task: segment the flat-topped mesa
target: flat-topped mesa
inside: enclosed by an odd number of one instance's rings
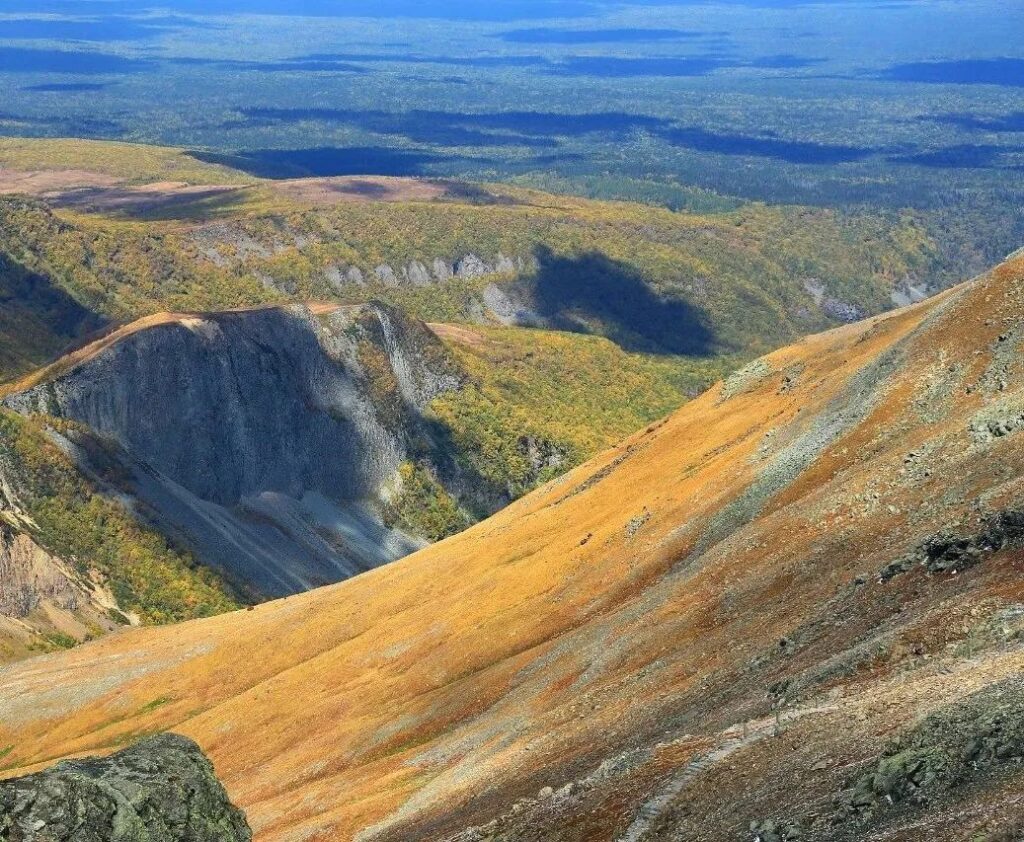
[[[383,525],[379,511],[395,488],[399,467],[423,436],[422,412],[433,397],[460,384],[460,375],[431,331],[381,304],[354,306],[296,305],[197,315],[163,314],[118,331],[51,367],[40,380],[6,396],[3,404],[23,414],[41,413],[81,424],[122,448],[132,476],[127,488],[168,534],[180,535],[201,560],[228,571],[238,583],[265,595],[282,595],[340,579],[409,553],[423,542]]]

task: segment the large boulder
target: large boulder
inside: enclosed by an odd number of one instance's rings
[[[41,773],[0,782],[0,839],[4,842],[186,842],[247,842],[253,837],[243,813],[230,802],[209,761],[195,743],[182,736],[167,734],[140,741],[135,746],[108,757],[65,761]]]

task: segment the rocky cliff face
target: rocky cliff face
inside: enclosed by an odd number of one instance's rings
[[[103,343],[26,390],[8,397],[5,405],[25,414],[43,413],[77,422],[118,444],[130,481],[119,485],[138,501],[138,511],[192,549],[201,560],[227,571],[237,583],[262,595],[283,595],[341,579],[407,554],[423,542],[384,525],[378,511],[396,491],[398,468],[413,450],[432,447],[420,414],[431,399],[461,382],[438,340],[426,328],[379,304],[354,307],[283,307],[191,317],[167,317]],[[64,444],[75,451],[74,434]]]
[[[231,804],[211,765],[194,742],[178,735],[164,735],[143,741],[109,758],[63,762],[45,772],[0,783],[0,839],[4,842],[247,842],[253,838],[243,813]]]
[[[26,534],[16,532],[0,522],[0,615],[15,618],[25,618],[45,600],[64,609],[78,608],[79,594],[70,577],[65,574],[59,561],[41,548]]]
[[[266,491],[298,496],[312,490],[340,500],[372,497],[388,479],[403,455],[402,442],[367,386],[369,374],[360,357],[361,343],[378,343],[389,357],[398,399],[413,413],[435,395],[455,382],[431,371],[414,346],[422,336],[410,337],[392,312],[376,307],[340,308],[318,317],[302,306],[181,319],[131,334],[68,373],[5,402],[21,412],[43,412],[78,421],[115,439],[158,471],[203,499],[227,505]]]
[[[81,640],[98,633],[112,630],[122,623],[132,622],[132,618],[117,610],[116,601],[104,586],[40,545],[36,539],[37,525],[23,508],[23,500],[29,496],[24,477],[8,460],[0,447],[0,663],[64,645],[71,640]]]

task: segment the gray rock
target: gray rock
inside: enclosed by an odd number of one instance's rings
[[[1024,545],[1024,511],[1009,509],[987,515],[978,528],[971,531],[951,528],[928,538],[919,547],[888,565],[880,571],[880,579],[884,582],[909,571],[920,564],[931,573],[958,573],[980,564],[996,553],[1006,549],[1021,549]]]
[[[344,291],[346,284],[346,280],[344,275],[339,267],[335,265],[329,265],[324,269],[323,276],[326,283],[334,290],[340,292]]]
[[[538,325],[542,321],[536,313],[518,301],[514,297],[516,290],[508,286],[500,286],[491,282],[482,292],[482,303],[485,310],[492,318],[503,325],[530,326]]]
[[[497,257],[496,266],[496,271],[500,273],[515,273],[517,270],[516,264],[512,260],[501,253],[499,253]]]
[[[379,281],[386,287],[398,287],[398,279],[392,267],[386,264],[383,264],[376,267],[374,271]]]
[[[403,270],[404,277],[411,283],[416,286],[429,286],[431,282],[431,276],[425,265],[418,261],[411,261]]]
[[[867,314],[863,309],[853,304],[834,298],[829,297],[825,299],[821,306],[822,311],[828,316],[838,321],[849,323],[859,321],[865,318]]]
[[[627,524],[624,531],[627,539],[632,540],[647,523],[652,516],[650,511],[645,507],[641,514],[631,519]]]
[[[750,829],[755,842],[797,842],[803,837],[797,825],[787,823],[780,823],[770,820],[762,822],[751,822]]]
[[[832,821],[849,815],[865,823],[879,817],[901,803],[928,804],[980,778],[1016,769],[1024,758],[1024,680],[1017,674],[936,710],[891,741],[872,767],[852,781],[852,785],[835,799],[839,814]]]
[[[969,429],[976,444],[985,444],[997,439],[1005,437],[1024,428],[1024,412],[1011,412],[1001,415],[996,407],[985,413],[986,417],[977,419],[970,424]]]
[[[455,275],[462,279],[472,279],[485,276],[494,273],[494,268],[486,263],[481,258],[474,254],[470,253],[464,257],[456,264],[455,271]]]
[[[243,813],[231,804],[209,761],[194,742],[184,737],[168,734],[147,739],[110,757],[61,762],[49,770],[26,777],[0,782],[0,839],[4,842],[248,842],[253,838]]]
[[[844,322],[854,322],[862,319],[867,315],[862,309],[852,304],[828,295],[826,286],[819,279],[806,279],[804,283],[804,288],[824,314],[830,318]]]
[[[558,469],[566,462],[568,455],[564,450],[552,442],[538,438],[534,436],[525,435],[520,437],[518,444],[518,450],[529,462],[534,474],[538,474],[543,470],[551,468]]]
[[[453,277],[453,268],[449,263],[439,258],[435,258],[432,263],[432,271],[434,278],[438,281],[444,281]]]
[[[279,286],[277,281],[273,277],[266,273],[261,271],[257,271],[253,274],[265,288],[272,291],[284,291]]]

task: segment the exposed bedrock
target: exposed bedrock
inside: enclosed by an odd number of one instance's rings
[[[459,386],[460,378],[433,333],[382,305],[312,309],[300,306],[167,319],[125,334],[64,371],[4,402],[21,413],[39,412],[79,422],[123,447],[132,477],[128,490],[142,503],[138,510],[195,552],[201,560],[226,570],[238,584],[272,597],[336,581],[407,554],[421,545],[419,540],[383,526],[377,510],[394,489],[398,467],[425,438],[420,412],[439,393]]]
[[[0,616],[20,618],[27,616],[46,599],[62,608],[73,609],[78,606],[79,596],[71,580],[65,573],[60,562],[37,545],[28,535],[16,532],[0,521]]]
[[[5,842],[247,842],[253,838],[243,813],[231,804],[211,765],[196,744],[184,737],[168,734],[148,739],[107,758],[65,761],[44,772],[0,783],[0,841]]]

